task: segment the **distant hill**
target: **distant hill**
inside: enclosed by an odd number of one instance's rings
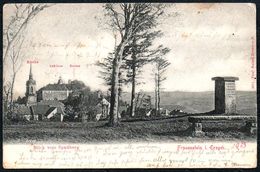
[[[187,92],[175,91],[173,92],[162,92],[161,95],[161,106],[168,109],[169,110],[180,109],[186,112],[191,113],[198,113],[207,112],[213,110],[214,110],[214,93],[213,91],[201,92]],[[256,115],[257,103],[256,92],[254,91],[237,91],[237,109],[238,113],[247,114],[252,114]],[[124,102],[125,101],[130,102],[130,93],[123,93],[122,97]],[[152,104],[154,104],[154,93],[152,92],[144,92],[152,97]]]

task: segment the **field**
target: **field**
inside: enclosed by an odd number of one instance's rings
[[[205,124],[203,127],[206,135],[202,138],[191,137],[191,132],[190,128],[191,124],[187,121],[187,117],[181,117],[179,118],[173,118],[156,120],[142,121],[135,121],[123,122],[117,127],[109,127],[105,125],[107,121],[90,122],[84,123],[68,122],[70,123],[60,122],[29,122],[26,124],[21,124],[3,125],[3,138],[5,143],[38,143],[42,142],[53,143],[75,143],[112,142],[124,142],[147,141],[151,142],[158,141],[168,142],[175,141],[195,141],[218,140],[251,140],[255,138],[246,134],[241,123],[224,124]]]

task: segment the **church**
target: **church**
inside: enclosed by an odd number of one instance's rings
[[[37,102],[36,86],[36,82],[33,78],[32,69],[32,64],[30,64],[30,68],[29,79],[26,83],[26,94],[25,92],[26,100],[26,105],[28,106],[35,105]]]
[[[69,95],[69,91],[64,85],[61,78],[59,80],[57,84],[50,84],[42,88],[38,91],[36,91],[36,82],[33,77],[32,66],[32,64],[30,64],[29,78],[26,82],[26,90],[25,97],[26,101],[25,105],[21,106],[19,106],[19,109],[28,109],[27,112],[30,113],[25,115],[26,119],[31,120],[42,120],[59,121],[63,121],[63,116],[65,115],[64,111],[64,107],[65,108],[63,103],[59,102],[59,100],[63,100],[67,98]]]

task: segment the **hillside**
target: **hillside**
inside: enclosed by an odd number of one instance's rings
[[[209,91],[205,92],[185,92],[175,91],[173,92],[162,92],[161,95],[161,106],[170,110],[176,109],[180,109],[186,112],[191,113],[199,113],[206,112],[210,111],[214,109],[214,92]],[[237,91],[237,109],[238,113],[240,113],[251,114],[256,115],[257,104],[256,97],[256,92],[252,91]],[[122,95],[123,101],[129,102],[130,100],[130,93],[123,93],[123,97]],[[147,94],[151,96],[152,98],[152,105],[154,102],[154,93],[152,92],[144,92]]]
[[[85,123],[77,122],[55,122],[31,121],[25,124],[21,124],[3,125],[3,137],[4,143],[27,143],[31,144],[42,143],[82,143],[80,144],[89,143],[93,143],[130,142],[177,142],[185,141],[183,142],[196,141],[221,141],[256,140],[255,136],[248,135],[245,130],[243,123],[221,123],[214,125],[207,123],[202,126],[206,136],[200,137],[192,137],[191,123],[189,123],[187,117],[183,117],[179,118],[173,118],[157,120],[143,121],[134,121],[128,122],[122,121],[118,127],[109,127],[105,126],[106,121],[89,122]]]

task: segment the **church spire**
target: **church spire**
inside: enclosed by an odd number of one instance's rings
[[[37,103],[36,85],[36,81],[33,78],[32,68],[32,64],[30,64],[29,80],[26,83],[26,105],[29,106],[30,106]]]
[[[33,79],[32,68],[32,64],[30,62],[30,68],[29,79]]]

